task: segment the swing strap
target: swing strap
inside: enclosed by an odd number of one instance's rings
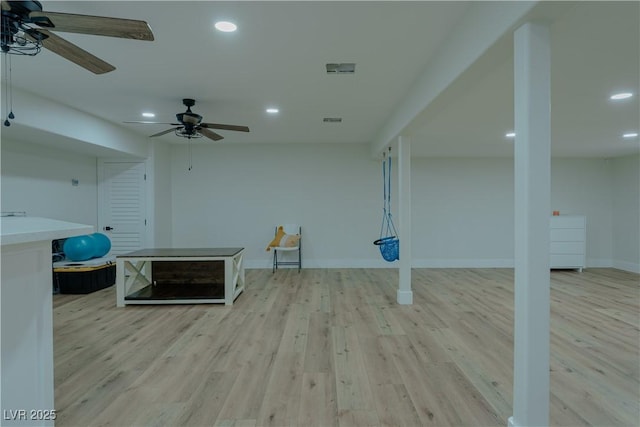
[[[380,245],[384,239],[390,238],[395,238],[398,234],[392,220],[391,207],[391,158],[389,155],[388,159],[385,157],[382,164],[383,176],[383,215],[380,235],[380,239],[373,243]],[[388,176],[387,173],[387,167],[388,169]]]

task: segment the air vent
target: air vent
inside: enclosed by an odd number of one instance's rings
[[[340,123],[342,122],[342,118],[338,117],[325,117],[324,119],[323,117],[323,122],[328,123]]]
[[[355,74],[355,63],[327,63],[326,68],[327,74]]]

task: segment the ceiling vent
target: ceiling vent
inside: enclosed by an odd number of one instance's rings
[[[323,117],[323,122],[328,123],[340,123],[342,122],[342,118],[338,117],[325,117],[324,119]]]
[[[355,63],[327,63],[326,68],[327,74],[355,74]]]

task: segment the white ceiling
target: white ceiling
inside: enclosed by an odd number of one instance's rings
[[[175,113],[184,111],[181,98],[196,98],[194,110],[208,122],[248,125],[251,133],[220,131],[226,143],[371,143],[407,95],[418,78],[429,71],[429,62],[470,5],[466,2],[313,2],[107,1],[43,1],[44,10],[146,20],[154,31],[155,41],[149,42],[60,33],[57,34],[117,67],[115,71],[97,76],[46,50],[34,57],[13,57],[13,85],[104,119],[146,136],[169,128],[164,125],[123,124],[128,120],[143,120],[142,111],[156,112],[156,121],[175,122]],[[640,2],[575,2],[544,12],[551,23],[552,47],[552,151],[555,156],[610,157],[640,152],[640,140],[622,140],[621,133],[639,129]],[[512,156],[512,142],[503,136],[513,125],[513,44],[510,36],[505,36],[415,119],[408,130],[414,142],[412,152],[421,156]],[[356,75],[326,75],[325,64],[329,62],[356,62]],[[213,21],[231,19],[240,27],[236,33],[226,34],[213,30]],[[618,89],[632,90],[636,96],[614,105],[607,97]],[[29,134],[23,125],[3,129],[3,136],[14,133]],[[342,124],[323,124],[322,117],[343,117]],[[185,142],[171,133],[157,139],[179,143]],[[281,112],[273,117],[264,112],[268,106],[277,106]],[[14,99],[14,113],[19,116],[19,101]]]

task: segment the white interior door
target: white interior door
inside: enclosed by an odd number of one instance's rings
[[[146,234],[146,168],[144,162],[117,162],[105,161],[101,163],[101,177],[98,190],[99,195],[99,230],[111,239],[112,246],[110,254],[119,255],[145,248]]]

